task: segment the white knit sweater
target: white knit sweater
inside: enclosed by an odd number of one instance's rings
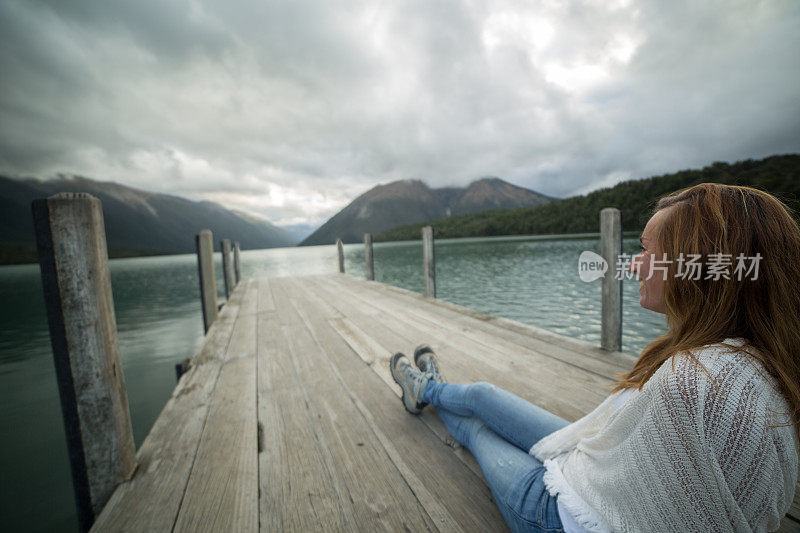
[[[544,481],[551,495],[559,494],[559,502],[587,531],[769,531],[777,529],[792,501],[798,472],[798,445],[794,426],[789,422],[789,409],[775,382],[751,356],[717,344],[692,352],[708,374],[687,355],[677,355],[659,368],[641,390],[615,411],[614,402],[620,393],[612,394],[589,415],[537,442],[529,452],[547,466]],[[743,339],[725,339],[725,343],[742,347]]]

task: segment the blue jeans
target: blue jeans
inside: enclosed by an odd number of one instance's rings
[[[567,421],[513,394],[488,383],[460,384],[430,382],[423,393],[423,400],[433,405],[453,438],[472,453],[482,470],[499,509],[511,531],[559,532],[563,531],[556,504],[557,497],[550,496],[543,482],[544,466],[527,451],[543,437],[567,425]]]

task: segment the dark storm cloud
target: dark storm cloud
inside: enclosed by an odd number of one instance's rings
[[[450,1],[366,2],[323,1],[219,2],[192,0],[121,2],[3,1],[0,6],[0,172],[45,176],[68,171],[148,189],[214,200],[284,223],[321,222],[358,194],[378,183],[405,178],[422,178],[434,185],[463,184],[483,175],[495,175],[551,195],[564,196],[629,179],[705,164],[799,150],[800,146],[799,35],[800,9],[795,2],[650,2],[591,0],[567,2]]]

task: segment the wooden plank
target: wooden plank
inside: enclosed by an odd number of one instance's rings
[[[388,385],[390,389],[400,399],[402,395],[400,388],[394,381],[388,368],[390,356],[394,353],[389,347],[395,350],[400,346],[407,347],[412,346],[412,341],[408,338],[398,334],[394,328],[385,328],[381,325],[377,326],[380,331],[376,336],[376,329],[371,329],[369,342],[363,341],[354,341],[350,331],[345,331],[337,325],[337,320],[328,320],[332,327],[362,360],[371,360],[370,368]],[[441,421],[436,414],[434,409],[423,411],[420,417],[430,430],[455,451],[459,451],[460,445],[452,439]],[[312,280],[307,280],[305,297],[315,303],[319,292],[324,290],[325,280],[320,284]],[[460,454],[459,458],[470,468],[480,475],[480,470],[471,455]],[[352,317],[355,310],[359,307],[356,301],[348,301],[344,308],[349,310]],[[365,332],[358,327],[359,337],[367,336]],[[372,316],[378,312],[373,308],[369,308]],[[299,313],[304,316],[302,309],[298,309]],[[358,328],[353,324],[350,329]]]
[[[269,287],[270,280],[263,278],[257,280],[258,288],[258,305],[257,303],[258,313],[275,311],[275,307],[271,291]]]
[[[117,531],[129,528],[132,524],[144,531],[172,531],[194,461],[208,412],[209,400],[215,387],[223,359],[232,333],[241,295],[239,290],[213,324],[193,361],[190,370],[183,375],[142,445],[137,454],[138,469],[132,479],[118,487],[94,525],[94,531]]]
[[[427,529],[431,529],[430,525],[431,521],[440,532],[451,531],[456,532],[465,531],[463,527],[456,518],[459,514],[452,514],[445,503],[433,495],[423,481],[426,477],[417,475],[394,445],[391,440],[377,425],[372,414],[367,407],[354,393],[351,400],[368,422],[373,435],[378,439],[383,451],[390,459],[421,506],[428,515],[425,520]],[[374,494],[381,494],[380,487],[369,488],[364,496],[374,500]],[[374,475],[375,469],[362,471],[362,479],[375,479]],[[388,499],[381,507],[388,508],[393,502]],[[414,531],[405,521],[402,528],[409,531]],[[342,376],[337,375],[342,385],[347,385]],[[399,530],[395,526],[386,530]],[[413,460],[413,456],[409,456],[409,461]],[[388,480],[392,487],[392,480]],[[386,458],[380,458],[385,462]],[[373,531],[372,527],[367,529]]]
[[[220,367],[220,362],[212,361],[190,369],[182,378],[137,454],[138,468],[133,479],[119,486],[93,526],[92,531],[123,531],[134,525],[141,531],[171,531],[174,524],[195,457],[199,440],[207,414],[207,401],[215,386]]]
[[[363,291],[351,291],[355,296],[376,307],[385,309],[392,315],[413,325],[424,331],[435,334],[440,328],[451,332],[449,342],[468,354],[483,353],[483,357],[500,371],[517,371],[522,366],[536,364],[532,369],[538,373],[542,372],[551,374],[555,378],[562,378],[567,374],[575,385],[600,394],[602,400],[608,393],[607,386],[610,382],[607,377],[588,372],[584,368],[573,365],[571,370],[562,360],[553,361],[542,352],[507,342],[501,337],[477,330],[446,318],[436,312],[436,308],[418,304],[410,306],[399,302],[394,304]]]
[[[583,341],[572,339],[532,326],[511,320],[482,313],[440,299],[434,300],[426,299],[415,293],[383,284],[373,284],[375,289],[391,296],[394,301],[398,301],[408,306],[418,306],[422,303],[430,305],[429,309],[435,309],[435,313],[442,317],[461,324],[473,330],[482,331],[521,347],[534,350],[544,355],[615,380],[618,373],[630,370],[635,362],[635,357],[621,352],[608,352]],[[356,291],[366,286],[349,276],[345,276],[338,280],[331,280]]]
[[[800,521],[795,520],[792,516],[788,515],[783,518],[777,531],[779,533],[796,533],[800,532]]]
[[[519,333],[526,337],[551,346],[550,352],[553,356],[565,361],[570,361],[569,354],[576,353],[587,356],[573,361],[574,363],[585,368],[610,377],[614,379],[617,372],[628,372],[636,362],[637,356],[622,352],[607,351],[582,340],[570,338],[533,326],[502,317],[494,317],[486,323],[507,331]]]
[[[288,347],[283,336],[278,311],[260,313],[258,319],[258,334],[257,347],[258,359],[257,363],[258,369],[258,386],[259,398],[265,393],[274,391],[279,392],[296,389],[299,387],[293,365],[288,352]]]
[[[449,448],[441,443],[435,435],[426,429],[420,417],[414,417],[405,412],[397,397],[375,373],[367,371],[361,360],[323,317],[314,314],[309,300],[297,299],[293,302],[299,309],[303,309],[313,336],[326,355],[330,365],[328,371],[339,376],[343,389],[347,390],[359,411],[367,420],[393,462],[424,505],[428,505],[428,516],[440,518],[434,521],[438,529],[445,530],[452,528],[471,531],[505,530],[503,521],[481,476],[469,470]]]
[[[377,343],[369,336],[356,326],[347,318],[334,318],[328,320],[331,324],[339,333],[351,347],[356,354],[362,359],[365,364],[370,365],[377,359],[387,359],[391,356],[382,346]]]
[[[391,313],[370,317],[351,313],[349,317],[361,328],[371,332],[377,340],[398,333],[414,341],[408,344],[409,350],[421,342],[427,342],[433,346],[443,363],[445,375],[452,381],[490,381],[568,420],[575,420],[593,409],[608,393],[602,389],[610,380],[584,387],[586,374],[572,381],[579,370],[566,370],[559,374],[553,372],[552,365],[556,361],[549,359],[537,361],[530,357],[516,361],[508,360],[509,354],[503,354],[478,345],[456,333],[422,325],[409,319],[393,309]],[[344,291],[333,292],[322,284],[316,288],[323,295],[331,299],[336,298],[342,310],[354,308],[349,299],[358,298],[352,292]],[[490,357],[501,357],[501,362],[488,363]],[[397,344],[387,347],[391,350],[397,350]],[[564,395],[565,389],[569,389],[570,395]],[[581,386],[570,386],[571,382]]]
[[[261,528],[267,531],[291,531],[331,529],[343,531],[346,520],[344,511],[335,497],[334,485],[316,440],[303,389],[299,384],[287,341],[283,334],[277,314],[273,312],[259,314],[258,359],[258,416],[263,428],[263,441],[259,456],[259,513]]]
[[[192,359],[191,364],[193,366],[205,363],[211,360],[221,361],[225,358],[225,354],[227,350],[234,324],[238,315],[244,291],[240,288],[232,294],[230,299],[223,308],[218,317],[207,333],[204,341],[197,353]]]
[[[589,369],[593,369],[591,358],[602,364],[595,371],[602,373],[602,367],[610,367],[612,372],[618,371],[623,372],[630,370],[636,360],[636,356],[622,352],[607,351],[589,342],[564,336],[532,325],[526,324],[503,317],[497,317],[469,309],[451,302],[439,300],[435,304],[445,308],[449,308],[463,315],[477,319],[474,323],[479,326],[482,322],[488,326],[497,326],[489,331],[493,332],[497,329],[522,333],[526,341],[553,347],[549,352],[552,356],[569,362],[574,353],[582,354],[588,357],[575,360],[575,364]],[[394,290],[385,285],[381,287],[390,290]]]
[[[531,387],[531,382],[523,380],[513,373],[495,372],[486,368],[479,360],[472,363],[467,359],[464,353],[453,349],[437,340],[429,337],[425,337],[436,351],[447,370],[445,374],[451,382],[471,382],[481,380],[487,380],[516,393],[528,400],[568,420],[575,420],[597,403],[591,400],[582,410],[566,403],[566,406],[561,393],[544,394],[542,389],[551,385]],[[409,347],[408,354],[422,337],[419,331],[409,327],[394,318],[377,316],[372,318],[350,314],[351,318],[358,321],[380,343],[395,350],[401,346]],[[433,410],[424,410],[421,416],[424,423],[445,443],[453,447],[459,458],[470,468],[480,474],[480,469],[470,454],[461,450],[459,445],[452,439],[441,421]],[[341,302],[344,308],[351,309],[355,307],[345,300]],[[392,389],[399,398],[400,389],[392,382]],[[314,290],[324,292],[323,286],[314,286]],[[388,365],[388,361],[384,361],[384,370]],[[340,293],[337,298],[343,298]]]
[[[382,347],[381,352],[386,353],[393,353],[397,351],[403,351],[409,356],[416,345],[420,343],[421,339],[425,339],[436,347],[446,346],[447,342],[437,337],[433,339],[418,329],[401,320],[393,313],[388,313],[369,305],[369,313],[361,312],[359,308],[365,304],[354,295],[338,288],[328,280],[322,280],[313,287],[316,292],[335,306],[339,306],[341,312],[348,313],[348,318],[364,331],[369,331],[374,343]],[[460,360],[454,375],[451,368],[451,378],[466,381],[474,381],[480,375],[478,371],[466,372],[460,371],[470,367],[470,361]],[[484,365],[483,358],[476,358],[475,362]],[[384,358],[384,362],[388,367],[388,358]],[[500,368],[505,371],[505,366]]]
[[[400,388],[393,380],[388,366],[391,357],[396,351],[377,341],[372,333],[368,334],[347,317],[329,319],[330,324],[360,358],[376,373],[399,398],[402,394]],[[329,303],[335,299],[338,301],[332,307],[337,308],[340,313],[348,313],[352,316],[358,316],[357,310],[359,306],[359,301],[349,299],[349,295],[341,295],[335,296],[331,294]],[[323,285],[315,285],[315,294],[319,295],[326,290]],[[301,315],[303,311],[297,310]],[[346,300],[348,305],[343,305]],[[376,312],[370,307],[370,311]]]
[[[251,279],[237,285],[236,291],[242,291],[241,304],[239,315],[240,317],[252,314],[256,314],[258,311],[258,285],[255,280]]]
[[[794,499],[787,514],[789,516],[793,517],[796,521],[800,522],[800,470],[798,473],[798,481],[795,488]]]
[[[356,525],[366,531],[384,530],[389,531],[407,530],[418,531],[430,528],[432,521],[425,513],[416,496],[422,489],[413,492],[407,487],[418,488],[406,477],[392,467],[403,468],[385,447],[385,442],[378,439],[363,416],[359,416],[347,391],[346,386],[338,376],[336,370],[323,360],[327,357],[303,327],[285,329],[284,334],[291,334],[292,353],[296,361],[307,357],[309,366],[321,370],[326,378],[307,383],[305,388],[310,418],[315,421],[316,437],[330,468],[334,470],[335,490],[340,501],[351,502],[353,511],[347,526]],[[439,520],[444,517],[450,525],[455,523],[447,513],[440,511],[432,516]]]
[[[399,399],[402,395],[400,388],[391,377],[388,367],[389,360],[385,355],[394,353],[398,347],[410,347],[414,346],[412,339],[420,337],[414,332],[405,337],[397,332],[397,321],[389,321],[378,317],[379,323],[372,323],[370,327],[371,344],[372,348],[367,350],[367,356],[358,352],[364,349],[362,344],[352,342],[347,335],[342,335],[342,330],[335,327],[335,322],[330,321],[336,331],[362,359],[372,357],[376,354],[380,354],[374,363],[369,366],[389,387]],[[464,452],[461,447],[449,434],[443,423],[437,415],[435,409],[431,408],[422,412],[419,417],[425,424],[442,442],[451,447],[461,461],[482,479],[482,474],[477,463],[469,452]],[[316,302],[319,292],[324,292],[328,280],[306,279],[304,285],[306,298]],[[352,300],[341,303],[349,311],[351,316],[359,316],[356,311],[359,307],[358,302]],[[457,381],[473,381],[474,374],[456,373],[452,375]],[[370,312],[370,316],[377,315],[375,308],[365,307]],[[384,323],[391,323],[394,327],[385,327]],[[300,315],[304,314],[299,308]],[[412,350],[405,350],[410,354]]]
[[[395,468],[363,417],[359,415],[341,382],[337,379],[328,359],[299,318],[289,307],[293,307],[290,287],[281,287],[280,282],[272,285],[277,307],[286,310],[290,324],[279,326],[283,333],[282,346],[273,352],[277,355],[286,354],[284,366],[293,366],[296,376],[294,380],[302,394],[294,399],[293,421],[302,425],[302,429],[313,434],[301,439],[294,437],[283,441],[283,449],[290,453],[290,457],[281,458],[272,453],[268,460],[274,464],[282,464],[282,470],[291,472],[291,484],[300,485],[294,493],[319,495],[322,501],[314,505],[311,513],[302,512],[286,521],[287,510],[293,507],[291,501],[280,502],[293,493],[262,484],[262,524],[269,520],[270,525],[283,529],[313,530],[323,526],[327,529],[350,529],[355,525],[366,531],[381,530],[422,530],[431,528],[434,524],[425,514],[416,498]],[[260,398],[259,403],[274,405],[285,395],[272,393]],[[263,515],[284,515],[280,522]],[[278,419],[279,413],[272,409],[270,420]],[[319,472],[323,472],[324,489],[320,487]],[[331,526],[331,516],[343,526]],[[306,471],[307,465],[316,464],[314,469]],[[280,420],[285,428],[290,421]],[[317,508],[323,508],[325,512],[316,513]],[[265,435],[269,426],[265,422]],[[369,371],[359,362],[364,371]]]
[[[445,312],[449,311],[452,316],[473,318],[476,324],[482,323],[497,326],[502,329],[510,329],[521,332],[535,339],[559,346],[619,367],[621,371],[629,369],[637,357],[627,353],[602,350],[601,348],[586,341],[563,336],[541,328],[502,317],[499,317],[440,299],[429,301],[419,294],[399,287],[378,283],[375,288],[381,291],[414,301],[425,301],[440,308]],[[351,276],[344,276],[341,281],[355,285],[360,285],[360,280]]]
[[[304,296],[311,301],[317,313],[327,318],[339,318],[345,316],[335,308],[329,304],[315,292],[305,292]],[[308,282],[302,283],[297,280],[293,280],[294,285],[303,285],[307,286]]]
[[[262,393],[259,398],[259,417],[264,426],[263,449],[259,455],[260,487],[259,511],[261,526],[265,531],[318,531],[326,529],[337,531],[345,530],[350,515],[344,510],[336,492],[331,473],[323,457],[324,452],[317,442],[303,390],[298,387],[284,390],[280,393]]]
[[[212,397],[208,415],[179,514],[174,529],[178,531],[254,531],[258,529],[258,481],[256,391],[256,315],[250,314],[237,319],[221,371]]]
[[[280,360],[279,379],[260,372],[260,379],[272,384],[274,393],[259,396],[259,408],[264,426],[266,440],[261,464],[271,463],[266,469],[261,481],[262,499],[262,522],[275,526],[279,530],[301,531],[326,529],[345,530],[353,521],[353,502],[341,497],[341,483],[329,454],[322,443],[318,420],[312,415],[306,386],[313,387],[323,379],[318,369],[304,358],[298,360],[296,354],[303,350],[296,345],[292,347],[293,329],[297,329],[300,319],[289,302],[289,298],[282,283],[286,279],[274,279],[270,284],[276,308],[280,309],[278,325],[272,324],[270,334],[275,336],[277,346],[267,352],[266,357],[275,357]],[[276,475],[287,486],[275,488],[270,481],[269,474]],[[283,450],[283,456],[278,458],[272,448]],[[275,432],[270,430],[274,423],[277,427]],[[259,361],[264,362],[265,356],[261,356]],[[300,374],[304,379],[305,383],[301,383]],[[282,392],[288,387],[289,393]]]

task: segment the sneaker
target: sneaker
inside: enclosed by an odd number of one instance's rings
[[[411,364],[408,358],[403,354],[398,352],[390,359],[390,369],[393,379],[402,388],[402,400],[406,410],[413,414],[419,414],[426,403],[421,399],[428,382],[431,378],[431,374],[426,374],[421,372]]]
[[[427,373],[431,375],[431,379],[439,383],[443,383],[445,381],[441,372],[438,359],[430,346],[426,344],[422,344],[415,349],[414,356],[415,363],[422,373]]]

